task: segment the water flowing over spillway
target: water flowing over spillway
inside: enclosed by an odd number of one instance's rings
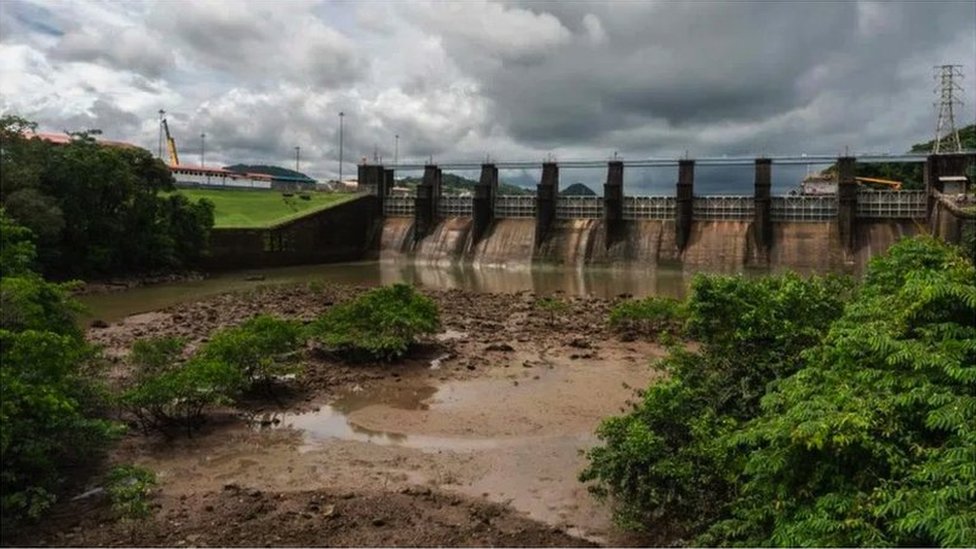
[[[751,220],[723,220],[697,221],[693,224],[685,250],[679,250],[676,243],[675,224],[672,220],[638,220],[625,222],[620,236],[609,244],[606,222],[598,219],[560,219],[553,221],[548,233],[540,242],[536,242],[536,220],[523,218],[494,220],[479,243],[472,242],[472,218],[454,217],[441,220],[427,237],[415,241],[411,217],[385,219],[379,245],[379,258],[384,259],[409,259],[422,263],[443,265],[466,264],[483,266],[527,267],[533,265],[654,267],[664,265],[695,269],[734,271],[746,268],[794,269],[820,271],[861,269],[871,257],[883,252],[901,237],[917,234],[919,227],[909,220],[893,220],[862,222],[855,233],[855,253],[845,252],[836,222],[773,222],[773,245],[768,251],[759,247]]]

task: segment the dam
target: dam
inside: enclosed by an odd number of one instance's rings
[[[928,231],[932,193],[945,190],[944,183],[964,175],[973,158],[964,154],[925,158],[927,190],[893,191],[863,190],[855,182],[856,158],[837,158],[838,186],[837,195],[808,196],[800,195],[774,196],[770,195],[772,159],[755,159],[755,191],[753,196],[696,196],[694,192],[694,160],[678,160],[678,180],[674,196],[625,196],[623,161],[608,162],[603,196],[559,196],[559,165],[545,162],[536,196],[498,195],[498,166],[484,163],[473,197],[441,195],[441,166],[424,165],[424,177],[415,196],[389,194],[392,171],[381,166],[361,165],[360,174],[372,193],[379,198],[383,221],[377,248],[380,258],[404,258],[433,263],[469,262],[475,265],[550,264],[588,266],[663,265],[714,270],[736,270],[746,268],[785,268],[822,271],[857,268],[901,238]]]
[[[213,261],[219,269],[250,268],[362,260],[404,260],[421,264],[514,267],[549,265],[568,267],[651,268],[737,272],[743,270],[860,271],[871,257],[883,252],[901,237],[925,233],[958,243],[965,231],[973,231],[974,215],[957,207],[945,196],[967,191],[976,154],[969,152],[923,156],[833,159],[837,170],[837,193],[828,195],[772,195],[770,178],[775,164],[810,162],[810,158],[753,158],[754,190],[752,195],[699,195],[695,193],[695,166],[719,164],[727,160],[698,161],[689,159],[665,161],[679,169],[674,195],[630,196],[624,192],[625,167],[649,162],[608,161],[602,196],[562,196],[558,193],[560,164],[545,162],[534,195],[499,195],[498,170],[504,163],[476,165],[481,174],[471,196],[445,195],[441,188],[442,169],[458,169],[461,165],[420,165],[424,176],[413,195],[393,195],[394,168],[364,163],[358,167],[362,197],[333,209],[267,229],[213,231]],[[865,190],[855,179],[857,162],[924,162],[925,190]]]

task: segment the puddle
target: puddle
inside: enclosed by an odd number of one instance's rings
[[[408,434],[394,431],[369,428],[356,423],[350,416],[355,412],[371,407],[379,407],[404,413],[428,410],[441,401],[435,396],[444,391],[428,385],[399,384],[394,386],[378,387],[374,390],[347,393],[329,404],[321,406],[317,411],[297,414],[281,413],[264,414],[251,420],[256,429],[271,429],[290,428],[302,431],[306,444],[303,450],[313,450],[318,444],[334,440],[348,440],[383,445],[390,445],[426,451],[452,451],[467,452],[495,448],[525,440],[523,439],[477,438]]]

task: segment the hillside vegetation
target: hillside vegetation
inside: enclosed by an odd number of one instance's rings
[[[465,193],[473,193],[475,185],[479,182],[453,174],[445,173],[442,176],[442,191],[444,194],[455,195]],[[498,188],[498,194],[503,195],[524,195],[533,194],[532,190],[509,184],[499,181]],[[422,182],[422,178],[418,177],[409,177],[396,182],[400,185],[413,189]]]
[[[924,189],[923,170],[923,165],[915,163],[911,164],[899,163],[873,163],[871,164],[857,164],[856,169],[857,176],[895,180],[903,182],[903,189]],[[963,148],[969,150],[976,149],[976,124],[959,129],[959,136]],[[932,151],[934,146],[934,139],[926,142],[916,144],[911,147],[910,153],[928,153]]]

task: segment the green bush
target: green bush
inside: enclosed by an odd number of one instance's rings
[[[202,424],[205,413],[210,407],[230,403],[241,388],[244,382],[240,371],[231,364],[211,359],[195,357],[179,367],[168,368],[147,376],[121,395],[120,400],[124,407],[134,415],[145,432],[155,430],[171,436],[178,429],[188,435]]]
[[[134,369],[136,381],[143,380],[157,375],[175,367],[185,346],[185,340],[177,337],[157,337],[137,341],[133,344],[129,360]]]
[[[804,281],[792,275],[751,282],[720,277],[697,277],[689,303],[690,325],[703,344],[698,354],[675,348],[664,363],[671,373],[669,380],[650,387],[630,414],[606,420],[598,430],[605,443],[589,452],[590,463],[582,476],[597,494],[613,499],[616,519],[628,526],[668,532],[662,543],[763,546],[859,546],[863,545],[972,546],[976,541],[976,326],[976,270],[954,249],[926,237],[902,241],[871,263],[862,283],[841,313],[840,300],[847,284],[833,279]]]
[[[590,464],[581,475],[582,481],[592,481],[591,490],[598,496],[612,499],[616,520],[628,528],[641,529],[653,524],[680,538],[698,533],[720,514],[737,489],[727,471],[734,468],[737,457],[723,445],[723,437],[756,412],[768,385],[798,370],[802,361],[794,354],[818,341],[842,310],[843,280],[831,277],[802,279],[794,274],[756,279],[728,276],[698,275],[694,279],[686,308],[689,329],[702,345],[696,354],[676,345],[659,365],[670,374],[668,381],[650,386],[630,414],[606,420],[597,431],[604,444],[589,451]]]
[[[11,222],[0,207],[0,269],[3,275],[0,281],[0,394],[0,459],[3,465],[0,481],[3,531],[21,526],[26,520],[35,519],[56,499],[70,470],[100,457],[110,441],[119,434],[118,425],[96,417],[104,404],[102,390],[94,381],[98,355],[85,343],[72,315],[81,308],[68,294],[66,286],[47,282],[30,270],[35,258],[31,232]]]
[[[327,349],[340,354],[351,360],[392,360],[403,356],[420,335],[435,333],[440,327],[438,308],[434,302],[405,284],[395,284],[390,286],[375,288],[352,300],[335,306],[326,311],[310,328],[311,335]]]
[[[91,417],[92,411],[100,403],[92,401],[93,392],[89,377],[84,374],[81,365],[92,360],[93,352],[84,342],[73,336],[34,330],[15,332],[0,328],[0,385],[3,389],[0,407],[2,478],[2,505],[4,526],[15,526],[24,519],[36,519],[56,498],[68,470],[102,455],[103,451],[119,432],[117,426],[111,422]]]
[[[200,351],[199,356],[229,365],[239,371],[246,382],[269,390],[274,382],[282,376],[297,372],[300,347],[303,343],[301,326],[295,321],[278,319],[268,315],[260,315],[244,322],[238,326],[224,329],[213,335],[210,340]]]
[[[761,415],[727,441],[747,451],[736,481],[741,483],[741,493],[731,506],[728,518],[714,526],[700,541],[709,544],[856,546],[976,546],[976,277],[976,269],[956,250],[927,237],[902,241],[871,262],[860,293],[831,328],[824,342],[804,354],[808,365],[763,398]]]
[[[557,318],[566,312],[569,308],[569,304],[564,300],[554,296],[549,296],[538,299],[533,306],[547,316],[547,323],[550,327],[555,325]]]
[[[629,299],[621,302],[612,309],[609,316],[609,323],[612,329],[620,333],[651,336],[657,336],[658,334],[677,335],[681,333],[688,314],[684,306],[683,302],[672,298],[651,296],[643,299]]]
[[[152,490],[156,483],[156,476],[154,472],[142,467],[130,465],[122,465],[113,468],[108,474],[106,490],[109,496],[113,510],[119,518],[131,520],[144,518],[150,515],[151,507],[149,499]]]

